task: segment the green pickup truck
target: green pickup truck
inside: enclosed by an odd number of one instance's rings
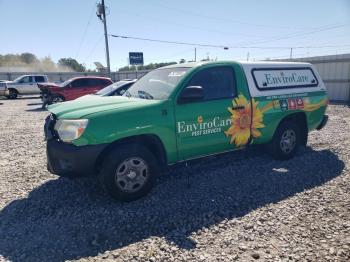
[[[306,145],[309,130],[320,129],[326,124],[328,118],[325,112],[328,102],[325,87],[319,75],[312,65],[307,63],[243,62],[225,61],[221,62],[205,62],[173,65],[151,71],[136,82],[123,96],[101,97],[97,96],[82,100],[71,101],[53,105],[49,107],[50,114],[45,121],[45,135],[47,142],[48,171],[59,176],[74,177],[96,174],[109,194],[118,200],[127,201],[139,198],[147,193],[153,186],[162,167],[189,160],[239,149],[254,144],[266,144],[269,152],[275,159],[290,159],[296,152],[298,147]]]

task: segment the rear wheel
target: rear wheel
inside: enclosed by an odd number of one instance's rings
[[[14,89],[9,89],[9,93],[8,98],[11,99],[16,99],[18,96],[18,91]]]
[[[292,158],[295,154],[300,144],[300,133],[298,127],[294,121],[287,121],[280,124],[276,131],[272,140],[269,146],[269,152],[275,159],[286,160]]]
[[[121,146],[109,153],[109,154],[104,161],[102,169],[99,175],[101,183],[107,192],[115,199],[123,201],[131,201],[140,198],[148,193],[155,183],[158,173],[157,162],[153,154],[144,146],[130,144],[132,145],[125,145]]]

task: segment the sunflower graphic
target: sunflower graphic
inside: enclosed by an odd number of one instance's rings
[[[228,109],[231,114],[231,125],[228,130],[224,131],[227,137],[231,136],[230,143],[235,143],[236,146],[241,146],[247,144],[251,134],[253,138],[260,137],[262,133],[257,129],[265,127],[263,123],[263,114],[259,108],[257,107],[258,103],[253,98],[251,102],[246,99],[241,93],[236,99],[232,100],[233,107],[242,107],[242,109],[234,110],[230,107]],[[252,126],[249,125],[252,121]],[[253,110],[253,115],[251,111],[251,110]],[[253,119],[251,121],[251,116]]]

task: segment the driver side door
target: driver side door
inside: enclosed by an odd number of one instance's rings
[[[18,90],[20,94],[24,94],[24,95],[33,93],[32,92],[32,90],[34,85],[33,76],[24,76],[23,78],[19,80],[19,81],[16,85],[16,89]]]
[[[88,79],[83,78],[79,78],[71,82],[68,88],[64,89],[66,90],[64,91],[66,100],[73,100],[85,94],[85,92],[88,87]]]
[[[228,108],[232,106],[232,101],[237,95],[237,83],[234,68],[230,66],[216,66],[205,68],[194,74],[193,76],[185,86],[202,87],[204,95],[202,100],[183,103],[178,102],[175,107],[176,113],[176,121],[177,141],[179,156],[180,160],[184,160],[217,153],[228,151],[235,149],[235,145],[230,143],[230,139],[225,132],[231,127],[231,114]],[[181,94],[184,90],[184,88],[178,97],[181,98]]]

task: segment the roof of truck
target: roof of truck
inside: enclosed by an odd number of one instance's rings
[[[231,60],[227,61],[209,61],[193,62],[177,64],[166,66],[161,68],[171,68],[186,67],[191,68],[207,64],[221,64],[238,63],[244,65],[242,66],[252,65],[257,66],[261,66],[272,65],[270,66],[277,65],[295,66],[302,65],[300,66],[310,65],[309,63],[301,62],[283,62],[277,61],[279,62],[273,61],[259,61],[255,62],[249,61],[238,61]]]

